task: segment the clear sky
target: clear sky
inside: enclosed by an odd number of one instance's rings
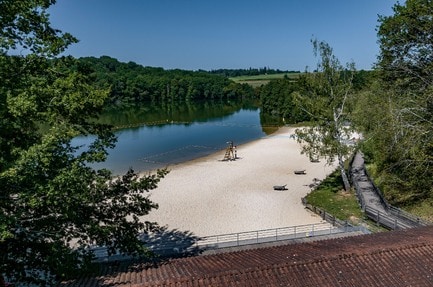
[[[56,4],[50,8],[51,20],[54,27],[72,34],[81,41],[71,46],[66,53],[76,57],[108,55],[124,62],[132,61],[145,66],[162,67],[166,69],[207,70],[223,68],[257,68],[266,67],[285,70],[296,70],[315,69],[317,61],[314,57],[310,40],[314,38],[325,41],[333,47],[335,55],[344,63],[353,60],[358,69],[370,69],[376,60],[379,50],[376,31],[378,15],[392,15],[392,8],[396,0],[57,0]]]

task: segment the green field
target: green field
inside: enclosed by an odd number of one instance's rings
[[[261,74],[263,75],[246,76],[233,77],[229,78],[235,82],[240,83],[245,83],[249,84],[254,87],[255,87],[266,84],[267,83],[271,80],[274,79],[281,79],[285,77],[289,78],[290,79],[296,79],[299,77],[300,73],[282,73],[278,74]]]

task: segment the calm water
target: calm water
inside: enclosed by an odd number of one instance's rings
[[[195,108],[182,113],[183,107],[168,111],[164,109],[158,111],[140,108],[130,108],[106,114],[106,120],[116,118],[114,125],[121,126],[133,126],[128,128],[122,128],[116,132],[118,141],[114,149],[109,150],[109,155],[106,162],[94,165],[95,168],[108,168],[115,174],[121,174],[131,168],[137,171],[144,171],[165,167],[170,164],[178,163],[205,156],[225,148],[228,141],[233,141],[235,145],[245,143],[262,137],[266,135],[265,131],[269,133],[276,128],[267,129],[261,124],[260,110],[256,107],[229,104]],[[93,137],[79,137],[75,139],[75,144],[87,144]],[[126,120],[125,114],[133,115]]]

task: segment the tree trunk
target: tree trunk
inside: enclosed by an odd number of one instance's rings
[[[349,181],[344,165],[344,163],[343,159],[339,154],[338,158],[339,166],[341,174],[342,180],[343,180],[344,188],[346,192],[350,190],[351,187]]]

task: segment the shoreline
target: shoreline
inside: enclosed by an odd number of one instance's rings
[[[159,205],[159,209],[153,211],[142,219],[157,222],[160,226],[181,232],[189,232],[197,236],[207,236],[286,227],[324,222],[320,217],[306,210],[302,204],[301,200],[311,189],[307,186],[312,183],[314,178],[322,179],[335,170],[335,165],[327,166],[324,160],[314,164],[304,155],[300,155],[300,145],[290,136],[294,133],[295,127],[281,127],[275,133],[253,141],[237,146],[238,159],[230,161],[223,161],[225,149],[212,154],[185,162],[167,166],[169,173],[161,180],[156,189],[150,192],[150,199]],[[277,191],[272,189],[274,185],[286,185],[287,190]],[[306,175],[295,175],[294,170],[306,170]]]

